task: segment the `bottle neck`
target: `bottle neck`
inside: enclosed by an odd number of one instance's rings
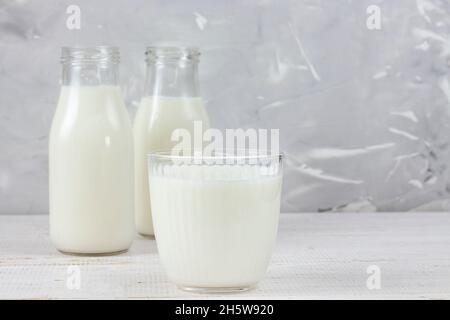
[[[184,60],[174,61],[165,61],[158,60],[148,63],[145,90],[145,96],[190,97],[198,97],[200,94],[198,80],[198,65],[196,61],[188,61]]]
[[[86,86],[105,85],[118,86],[118,66],[116,65],[83,64],[78,65],[63,65],[62,84],[66,86]]]
[[[85,86],[108,85],[116,86],[118,82],[119,49],[115,47],[98,46],[96,47],[88,47],[84,48],[72,47],[63,47],[62,52],[61,61],[63,66],[62,79],[62,84],[66,86]]]

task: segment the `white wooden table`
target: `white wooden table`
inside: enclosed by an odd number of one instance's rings
[[[167,280],[158,258],[155,240],[137,237],[129,253],[107,257],[80,257],[64,255],[56,251],[48,238],[48,216],[0,216],[0,299],[20,298],[35,299],[84,298],[214,298],[237,299],[261,298],[304,299],[316,298],[333,299],[363,298],[378,299],[383,298],[450,299],[450,213],[325,213],[321,214],[282,214],[276,248],[266,277],[257,288],[249,292],[224,296],[216,295],[209,296],[187,293],[179,290]],[[369,289],[367,285],[368,274],[366,270],[370,267],[380,270],[380,289]],[[81,287],[77,289],[76,282],[68,282],[79,270]]]

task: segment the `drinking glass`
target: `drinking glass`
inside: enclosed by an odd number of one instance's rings
[[[149,185],[155,235],[161,261],[170,280],[183,290],[202,292],[225,292],[246,290],[252,288],[263,278],[269,263],[276,238],[280,209],[280,200],[282,181],[282,154],[254,153],[248,152],[244,155],[226,153],[206,156],[196,154],[185,156],[173,155],[169,152],[157,152],[149,154]]]

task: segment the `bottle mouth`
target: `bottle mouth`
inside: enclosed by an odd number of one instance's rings
[[[97,46],[93,47],[62,47],[61,54],[61,63],[66,64],[72,64],[72,65],[93,63],[98,64],[116,64],[120,62],[120,53],[118,47],[110,46]]]
[[[199,60],[200,52],[197,47],[187,47],[165,46],[150,46],[146,48],[145,56],[146,55],[146,63],[153,62],[159,60],[177,61],[182,60],[197,62]]]

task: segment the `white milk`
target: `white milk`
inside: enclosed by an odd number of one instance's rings
[[[199,120],[203,121],[203,128],[207,128],[209,125],[208,117],[200,97],[174,97],[148,96],[143,98],[135,118],[134,127],[135,163],[135,212],[136,226],[139,233],[146,235],[154,235],[153,229],[150,202],[148,179],[148,169],[147,154],[153,151],[169,151],[177,143],[171,141],[172,132],[176,129],[181,128],[187,129],[193,134],[193,122]]]
[[[58,106],[53,121],[50,135],[49,156],[50,208],[50,234],[53,242],[59,250],[72,253],[108,253],[126,250],[131,245],[134,235],[133,196],[133,145],[131,125],[118,86],[62,86]]]
[[[247,166],[181,166],[165,165],[164,174],[152,172],[150,179],[152,212],[159,254],[169,278],[179,286],[191,288],[246,288],[254,286],[265,274],[275,241],[280,208],[281,175],[263,176],[261,170]]]

